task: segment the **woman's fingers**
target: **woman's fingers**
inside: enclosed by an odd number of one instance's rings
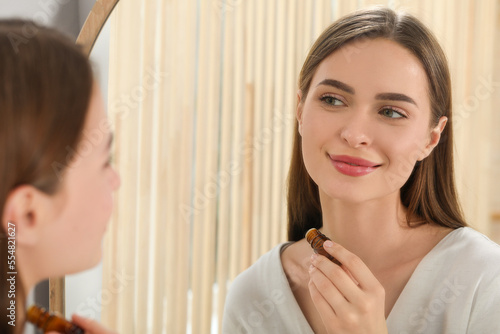
[[[354,254],[350,252],[342,246],[338,244],[328,240],[323,245],[324,249],[331,255],[335,257],[349,273],[359,285],[361,289],[365,290],[366,289],[370,290],[380,285],[380,284],[370,270],[359,257]]]
[[[334,286],[337,291],[342,297],[342,299],[347,300],[352,303],[356,303],[363,296],[358,286],[356,281],[353,280],[348,272],[343,268],[334,263],[325,257],[314,254],[311,258],[312,269],[310,269],[310,277],[315,283],[317,288],[321,291],[325,291],[324,294],[328,294],[330,289],[329,284]],[[329,296],[325,296],[326,300],[330,300]],[[331,305],[334,306],[341,306],[339,305]]]
[[[340,309],[342,305],[346,303],[346,297],[330,278],[327,274],[313,264],[309,270],[310,277],[309,284],[313,286],[319,295],[327,301],[328,301],[329,307],[334,309]],[[319,262],[313,261],[317,263]]]
[[[385,292],[383,287],[365,264],[355,255],[351,253],[341,246],[325,242],[324,247],[327,252],[339,260],[341,267],[324,256],[315,254],[311,258],[309,289],[311,297],[323,321],[328,333],[387,333],[384,314]]]
[[[316,307],[320,312],[325,322],[326,318],[332,318],[336,315],[335,310],[332,306],[328,300],[323,294],[325,290],[323,287],[318,287],[313,277],[314,274],[311,272],[311,278],[308,285],[309,289],[310,295]]]
[[[331,305],[331,300],[329,300],[323,295],[326,290],[323,288],[318,288],[315,283],[313,279],[310,279],[308,286],[310,295],[315,307],[319,314],[326,328],[334,328],[338,327],[338,319],[341,317]],[[337,310],[339,309],[337,306]],[[342,296],[339,297],[343,298]],[[328,324],[328,326],[325,325]]]

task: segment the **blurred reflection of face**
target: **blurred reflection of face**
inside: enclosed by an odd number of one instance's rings
[[[87,269],[95,265],[100,261],[102,254],[102,239],[112,212],[113,202],[112,193],[120,186],[120,180],[117,173],[110,164],[110,153],[111,137],[101,94],[95,83],[83,133],[85,134],[76,150],[78,156],[66,169],[61,189],[54,196],[54,201],[58,203],[54,215],[54,221],[48,225],[46,240],[50,240],[50,247],[54,255],[58,260],[61,274],[71,273]]]

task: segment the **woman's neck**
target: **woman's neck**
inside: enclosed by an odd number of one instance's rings
[[[36,274],[39,273],[38,267],[42,261],[37,261],[37,257],[32,254],[27,254],[24,249],[18,249],[17,256],[17,265],[18,279],[21,281],[16,284],[22,284],[24,291],[24,300],[22,300],[23,305],[26,303],[26,299],[31,291],[38,283],[44,279],[44,277]],[[25,308],[29,305],[24,305]]]
[[[368,265],[375,263],[379,264],[382,257],[394,256],[394,251],[402,246],[414,234],[414,229],[407,226],[406,221],[406,208],[402,205],[398,192],[388,196],[367,202],[358,203],[346,202],[336,199],[328,198],[325,194],[320,194],[323,219],[323,233],[352,252],[356,254]]]
[[[17,280],[16,284],[21,284],[23,288],[23,294],[16,294],[16,304],[17,308],[16,317],[16,322],[19,324],[25,324],[26,318],[26,310],[31,305],[27,305],[27,297],[37,283],[38,283],[45,278],[37,275],[41,261],[36,255],[23,248],[19,247],[17,251],[16,261],[17,269]],[[22,328],[25,326],[21,326],[17,328]],[[16,332],[16,334],[21,334],[20,332]]]

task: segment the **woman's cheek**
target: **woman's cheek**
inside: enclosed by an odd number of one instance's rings
[[[107,218],[107,220],[109,220],[111,216],[113,208],[113,197],[112,193],[110,193],[103,202],[103,211],[104,211]]]

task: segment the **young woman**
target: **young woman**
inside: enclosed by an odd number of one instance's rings
[[[326,29],[313,46],[303,66],[299,80],[296,130],[288,184],[288,243],[277,246],[234,280],[226,301],[223,333],[500,333],[500,247],[481,234],[466,226],[457,198],[454,182],[451,89],[449,72],[445,55],[430,31],[414,17],[387,9],[378,8],[354,13],[339,20]],[[314,255],[303,235],[312,227],[318,228],[334,242],[325,242],[325,250],[341,262],[341,267],[321,255]]]
[[[109,163],[111,136],[102,99],[87,58],[70,41],[54,30],[38,26],[31,22],[16,20],[0,21],[0,161],[0,216],[2,220],[0,238],[0,252],[2,266],[1,297],[2,318],[0,328],[1,333],[21,333],[25,323],[25,296],[41,280],[78,272],[96,265],[101,260],[101,243],[112,208],[112,194],[119,186],[119,177]],[[110,333],[94,321],[74,316],[73,321],[88,333]]]

